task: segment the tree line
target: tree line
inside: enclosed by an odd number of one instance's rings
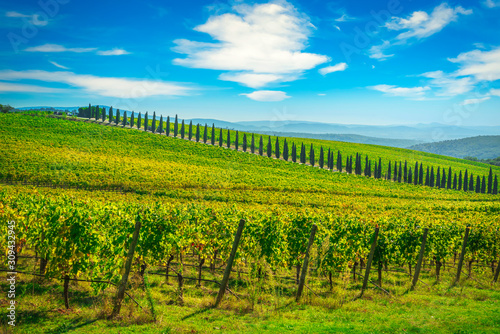
[[[384,176],[382,169],[382,159],[372,162],[366,154],[363,168],[362,155],[358,153],[345,157],[345,161],[340,151],[335,152],[328,147],[327,151],[322,147],[320,147],[318,160],[313,145],[308,148],[302,143],[299,148],[295,143],[290,144],[284,139],[282,152],[279,136],[273,143],[269,135],[264,147],[264,138],[261,134],[257,144],[254,133],[252,133],[250,140],[244,132],[242,137],[239,131],[235,131],[233,146],[239,151],[241,136],[241,146],[243,153],[248,151],[264,156],[264,150],[267,157],[273,157],[287,161],[296,162],[340,172],[344,171],[349,174],[361,175],[398,182],[461,191],[469,191],[498,195],[498,180],[497,175],[493,175],[492,168],[489,169],[488,177],[484,176],[474,175],[467,170],[454,172],[450,166],[448,169],[439,167],[435,170],[433,166],[424,167],[423,163],[416,162],[414,166],[409,166],[408,162],[389,162]],[[170,136],[172,129],[170,116],[167,116],[165,127],[162,115],[158,121],[154,111],[151,122],[147,111],[143,117],[140,112],[136,120],[134,111],[129,118],[125,110],[122,114],[118,108],[115,113],[112,106],[107,110],[94,105],[87,108],[79,108],[77,116],[85,118],[106,121],[120,125],[133,127],[154,133],[164,134]],[[173,124],[173,136],[205,143],[209,141],[208,135],[209,131],[209,124],[201,125],[190,122],[186,133],[186,125],[183,119],[180,124],[176,114]],[[225,144],[224,142],[223,129],[219,128],[218,142],[216,142],[216,128],[213,123],[211,127],[210,145],[231,148],[231,130],[228,129]],[[308,149],[309,154],[305,156]]]

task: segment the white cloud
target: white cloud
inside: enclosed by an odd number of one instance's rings
[[[124,55],[131,53],[123,49],[117,48],[113,48],[112,50],[96,51],[97,50],[95,47],[91,48],[68,48],[62,45],[54,44],[45,44],[39,46],[27,48],[25,51],[32,52],[63,52],[84,53],[97,51],[96,52],[97,55],[109,56],[112,55]]]
[[[98,51],[97,54],[100,55],[108,56],[113,55],[126,55],[131,53],[123,49],[115,48],[114,49],[105,51]]]
[[[326,94],[324,93],[319,93],[316,95],[321,96],[326,96]]]
[[[489,94],[495,96],[499,96],[500,98],[500,89],[491,89],[489,93]]]
[[[45,26],[48,24],[48,20],[42,20],[39,14],[34,14],[30,15],[24,14],[14,11],[8,11],[10,12],[6,12],[5,16],[7,17],[16,18],[30,18],[29,22],[34,25],[37,26]]]
[[[69,69],[68,67],[61,65],[53,61],[49,61],[50,63],[59,68],[64,69]]]
[[[440,31],[450,23],[458,19],[459,14],[466,15],[472,14],[472,10],[467,10],[460,6],[451,9],[447,3],[443,3],[435,8],[430,15],[422,11],[417,11],[413,13],[407,18],[402,18],[394,17],[386,23],[386,27],[391,30],[406,30],[398,35],[395,39],[402,40],[406,40],[413,37],[420,39],[423,38],[428,37]]]
[[[421,75],[422,76],[430,79],[430,85],[436,87],[441,90],[436,93],[437,96],[454,96],[469,92],[474,88],[475,82],[469,77],[464,77],[460,78],[453,74],[447,74],[440,71],[434,71],[432,72],[428,72]]]
[[[483,3],[486,7],[491,8],[500,7],[500,1],[496,0],[497,1],[491,0],[487,0]]]
[[[414,88],[399,87],[392,85],[387,85],[384,84],[368,87],[370,89],[382,92],[388,95],[401,97],[405,97],[415,99],[421,99],[425,96],[425,92],[431,88],[429,87],[412,87]]]
[[[390,42],[388,41],[383,41],[383,44],[379,45],[376,45],[372,46],[368,52],[370,58],[381,60],[381,61],[391,57],[395,55],[393,54],[386,54],[384,53],[385,49],[389,48],[390,46]]]
[[[26,51],[31,52],[69,52],[80,53],[91,52],[96,50],[96,48],[67,48],[61,45],[53,44],[46,44],[38,46],[28,48],[24,50]]]
[[[325,75],[334,72],[340,71],[344,71],[348,67],[346,63],[340,63],[335,65],[326,67],[325,68],[321,68],[319,71],[320,74]]]
[[[301,52],[307,47],[307,41],[313,26],[305,15],[299,13],[292,5],[285,1],[276,1],[265,4],[256,4],[252,6],[243,4],[232,6],[233,13],[228,13],[211,16],[206,23],[195,27],[196,31],[208,34],[217,42],[211,43],[204,43],[182,39],[175,40],[176,47],[172,48],[175,52],[186,54],[188,57],[174,59],[174,64],[193,68],[221,70],[231,72],[220,76],[221,80],[235,81],[253,88],[259,88],[271,83],[294,80],[300,77],[303,72],[328,61],[328,57],[318,54]]]
[[[61,93],[66,91],[65,89],[61,89],[48,87],[44,87],[33,85],[25,84],[21,84],[6,82],[0,82],[0,92],[9,92],[32,93]]]
[[[475,99],[468,99],[464,100],[461,104],[462,105],[478,104],[488,100],[491,98],[488,96],[486,97]]]
[[[447,59],[452,62],[460,65],[459,69],[456,73],[457,76],[471,76],[480,81],[491,81],[500,80],[500,47],[498,47],[490,51],[475,50],[458,55],[455,59]]]
[[[263,102],[274,102],[281,101],[287,98],[291,98],[285,92],[281,91],[260,90],[247,94],[241,94],[239,95],[244,95],[253,100]]]
[[[452,22],[457,21],[460,15],[468,15],[472,14],[472,10],[457,6],[453,8],[446,3],[443,3],[433,9],[431,13],[423,11],[415,11],[405,18],[399,17],[393,17],[385,23],[385,27],[391,31],[400,32],[396,36],[385,41],[380,45],[373,45],[368,52],[369,57],[380,60],[384,60],[395,55],[393,54],[386,54],[386,50],[397,45],[403,45],[432,36],[440,31]]]
[[[103,96],[121,98],[141,98],[151,96],[175,96],[188,95],[191,88],[174,83],[142,79],[121,78],[107,77],[99,77],[91,75],[82,75],[64,71],[56,72],[52,72],[37,70],[18,71],[4,70],[0,72],[0,80],[33,80],[62,83],[75,87],[82,88],[88,92]]]

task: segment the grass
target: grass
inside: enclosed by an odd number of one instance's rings
[[[62,281],[41,280],[22,274],[18,275],[16,299],[18,303],[16,333],[178,333],[346,333],[491,333],[500,332],[500,286],[484,282],[490,279],[490,273],[478,267],[472,272],[477,281],[464,277],[457,287],[449,287],[454,273],[452,269],[445,271],[441,281],[435,282],[432,270],[424,272],[416,291],[408,292],[409,280],[406,274],[384,272],[384,288],[390,291],[390,295],[370,287],[362,298],[358,298],[361,285],[360,281],[352,281],[350,273],[336,275],[330,291],[327,279],[312,275],[304,292],[303,300],[298,304],[294,299],[296,288],[293,282],[276,284],[278,280],[268,277],[259,283],[256,277],[240,278],[235,273],[230,287],[240,298],[228,295],[218,309],[212,307],[218,289],[216,284],[204,283],[198,288],[194,282],[186,281],[183,303],[179,302],[177,286],[173,281],[166,283],[164,277],[151,274],[153,268],[147,276],[150,283],[150,291],[157,317],[155,322],[150,315],[146,291],[138,274],[132,275],[128,291],[144,309],[140,308],[128,298],[124,301],[120,317],[114,320],[106,320],[106,315],[111,312],[114,288],[109,288],[98,295],[93,295],[88,283],[70,282],[70,309],[65,311],[62,296]],[[33,259],[21,259],[19,270],[29,271],[33,266]],[[2,333],[14,332],[5,323],[6,316],[2,313]],[[211,274],[206,270],[203,278],[212,278]],[[0,288],[5,292],[7,285],[3,281]]]

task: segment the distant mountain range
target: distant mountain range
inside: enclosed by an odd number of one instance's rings
[[[420,144],[409,147],[411,149],[426,152],[449,156],[458,158],[473,157],[480,159],[492,159],[500,157],[500,136],[479,136],[475,137],[467,138],[462,139]]]
[[[327,123],[303,121],[290,121],[286,120],[278,121],[271,120],[265,121],[252,121],[230,122],[213,119],[197,119],[186,119],[187,122],[191,121],[195,124],[199,123],[203,125],[207,123],[210,127],[213,123],[217,127],[265,134],[331,140],[405,148],[410,147],[420,147],[415,145],[419,144],[487,135],[500,136],[500,126],[456,126],[437,123],[409,125],[363,125]],[[54,109],[74,111],[80,107],[53,107]],[[17,108],[21,110],[52,108],[48,106]],[[427,149],[431,146],[422,146],[422,150]],[[108,108],[110,106],[100,106]],[[126,112],[130,116],[130,111]]]

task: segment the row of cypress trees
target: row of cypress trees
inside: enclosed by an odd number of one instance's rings
[[[416,162],[413,170],[405,160],[404,165],[400,162],[394,162],[394,166],[389,162],[385,179],[396,182],[455,190],[472,191],[479,193],[498,194],[498,180],[497,175],[493,176],[491,166],[489,171],[488,178],[477,175],[474,183],[474,176],[466,170],[463,175],[461,170],[457,176],[449,166],[448,170],[438,167],[436,174],[433,167],[427,167],[425,174],[423,164]],[[144,117],[139,113],[136,121],[134,111],[128,119],[125,110],[122,117],[118,108],[115,117],[111,106],[107,112],[105,108],[93,107],[89,104],[89,108],[80,108],[78,115],[82,117],[106,120],[106,114],[109,122],[137,128],[169,136],[172,129],[170,117],[167,116],[165,128],[162,115],[157,122],[155,111],[150,123],[147,111]],[[273,144],[269,135],[265,149],[267,157],[282,158],[286,161],[296,162],[299,157],[299,163],[306,164],[307,159],[311,166],[316,166],[315,150],[312,144],[309,149],[308,160],[306,156],[306,146],[301,142],[300,150],[294,142],[290,150],[288,141],[284,140],[282,153],[279,137],[278,136]],[[362,175],[379,179],[384,178],[382,171],[382,161],[380,157],[372,169],[372,162],[366,155],[363,169],[361,154],[357,153],[355,157],[351,156],[346,157],[345,171],[350,174]],[[333,159],[335,153],[329,148],[327,152],[321,146],[317,163],[318,167],[343,172],[343,158],[341,152],[337,151],[337,158]],[[187,139],[205,143],[208,143],[208,125],[204,124],[203,132],[199,123],[194,127],[191,120],[187,132]],[[243,133],[242,144],[243,153],[249,149],[252,154],[258,151],[258,155],[264,156],[264,139],[261,134],[256,147],[255,135],[252,133],[249,147],[246,133]],[[176,114],[173,126],[173,137],[186,138],[186,127],[184,119],[179,126],[178,116]],[[211,127],[210,145],[216,145],[216,129],[213,123]],[[223,129],[219,127],[218,146],[224,147]],[[240,142],[240,135],[237,130],[235,134],[234,147],[238,151]],[[231,148],[231,130],[227,129],[226,147]]]

